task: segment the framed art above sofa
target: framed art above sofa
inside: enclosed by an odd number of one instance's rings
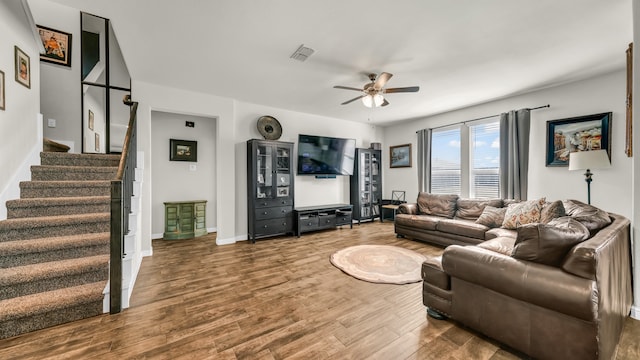
[[[611,156],[611,122],[612,112],[547,121],[546,152],[546,166],[568,166],[569,162],[569,154],[572,152],[606,149],[610,160]]]

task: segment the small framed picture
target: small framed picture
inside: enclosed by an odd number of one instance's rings
[[[45,52],[40,55],[40,60],[43,61],[62,65],[70,67],[71,65],[71,46],[72,34],[42,26],[37,25],[41,41],[43,45]]]
[[[90,130],[94,130],[94,114],[92,110],[88,110],[88,127]]]
[[[170,139],[170,161],[182,161],[197,162],[197,142],[195,141],[184,140]]]
[[[95,152],[100,152],[100,138],[99,133],[95,133]]]
[[[285,197],[289,196],[289,187],[278,187],[277,190],[277,197]]]
[[[0,110],[5,110],[5,73],[2,71],[0,71]]]
[[[603,149],[607,151],[610,159],[611,157],[611,122],[612,113],[603,113],[557,120],[547,121],[546,167],[569,166],[569,154],[573,152],[597,150]]]
[[[31,76],[30,67],[30,59],[28,55],[21,50],[18,46],[14,46],[15,52],[15,80],[26,87],[30,89],[30,74]]]
[[[411,148],[411,144],[402,144],[404,145],[390,146],[390,168],[410,167],[412,166],[411,155],[412,157]]]

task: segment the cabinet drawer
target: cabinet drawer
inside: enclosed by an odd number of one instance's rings
[[[258,236],[283,233],[288,233],[293,231],[292,221],[290,216],[286,217],[274,219],[255,221],[255,235]]]
[[[349,210],[349,212],[343,212],[341,211],[336,213],[336,225],[349,225],[352,221],[352,214]]]
[[[333,215],[319,216],[318,219],[318,229],[332,228],[336,226],[336,219],[335,215],[331,214]]]
[[[318,217],[316,216],[302,216],[299,220],[299,228],[301,232],[303,232],[311,230],[316,230],[318,227]]]
[[[275,218],[279,218],[291,215],[292,210],[292,206],[279,206],[281,207],[261,208],[255,210],[255,216],[256,220],[262,220]]]
[[[291,198],[280,198],[278,199],[257,199],[255,202],[255,207],[258,208],[272,207],[281,206],[292,206],[293,204],[293,199]]]

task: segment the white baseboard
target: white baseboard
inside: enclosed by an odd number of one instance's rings
[[[631,307],[630,317],[637,320],[640,320],[640,307],[634,305],[634,306]]]
[[[163,233],[155,233],[157,234],[152,234],[151,237],[152,240],[157,239],[162,239],[163,237]]]
[[[153,255],[153,251],[151,248],[150,250],[146,250],[141,252],[142,257],[146,257],[151,256]]]

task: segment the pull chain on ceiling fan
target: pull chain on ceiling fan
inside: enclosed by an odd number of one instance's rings
[[[355,87],[339,86],[334,86],[334,88],[341,89],[358,91],[363,93],[362,95],[346,101],[340,105],[345,105],[355,101],[361,99],[364,105],[370,108],[390,105],[386,98],[382,94],[408,92],[419,92],[419,86],[404,87],[398,88],[389,88],[385,89],[384,87],[388,81],[393,75],[389,73],[383,72],[378,76],[375,74],[369,74],[368,76],[371,82],[364,85],[363,89],[353,88]]]

